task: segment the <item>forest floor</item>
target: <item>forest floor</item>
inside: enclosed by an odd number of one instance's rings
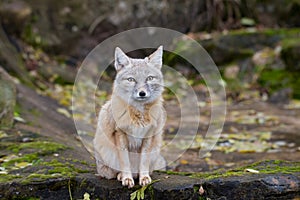
[[[226,119],[222,133],[214,148],[206,158],[198,158],[199,149],[196,145],[189,149],[183,154],[174,170],[179,171],[191,171],[196,172],[213,170],[221,168],[227,169],[263,160],[277,160],[300,161],[300,124],[299,120],[300,116],[299,101],[293,101],[289,104],[283,105],[266,102],[253,99],[237,103],[233,103],[227,106],[227,114]],[[204,133],[207,122],[210,118],[210,115],[205,116],[205,111],[200,124]]]

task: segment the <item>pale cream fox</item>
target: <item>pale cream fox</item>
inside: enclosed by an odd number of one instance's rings
[[[166,116],[162,102],[163,80],[163,76],[161,72],[163,50],[161,45],[153,54],[143,59],[137,59],[129,58],[118,46],[115,50],[115,66],[117,73],[114,83],[111,99],[103,106],[99,114],[96,134],[94,139],[95,155],[97,163],[97,170],[99,175],[108,179],[117,178],[124,186],[133,187],[134,183],[133,177],[139,177],[139,184],[143,186],[148,184],[152,181],[150,175],[153,170],[160,169],[164,169],[166,164],[160,153],[160,149],[162,144],[162,134]]]

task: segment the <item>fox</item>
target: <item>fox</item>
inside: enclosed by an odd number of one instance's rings
[[[149,184],[152,180],[150,176],[154,170],[165,170],[166,166],[166,161],[161,154],[161,150],[163,138],[163,130],[166,119],[166,113],[163,106],[163,99],[162,95],[164,88],[164,84],[163,75],[161,70],[163,63],[162,57],[163,55],[163,46],[159,46],[151,55],[144,58],[145,59],[132,58],[128,56],[118,47],[115,48],[115,55],[114,66],[117,73],[113,84],[111,98],[102,107],[99,113],[98,117],[96,133],[93,142],[98,176],[108,179],[116,179],[124,185],[131,189],[135,184],[134,179],[139,178],[139,185],[144,186]]]

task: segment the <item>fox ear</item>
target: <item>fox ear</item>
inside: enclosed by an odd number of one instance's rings
[[[162,60],[163,50],[163,46],[159,46],[157,50],[148,57],[148,61],[150,65],[151,64],[153,66],[158,68],[161,69],[162,65]]]
[[[130,60],[128,56],[118,47],[116,47],[115,52],[115,68],[118,72],[119,71],[130,64]]]

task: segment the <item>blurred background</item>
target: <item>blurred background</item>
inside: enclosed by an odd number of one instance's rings
[[[75,131],[71,115],[71,105],[72,89],[78,68],[85,57],[97,44],[115,34],[135,27],[152,26],[168,28],[184,33],[196,40],[207,50],[220,70],[227,93],[228,111],[223,133],[213,152],[204,159],[199,159],[197,154],[206,131],[210,117],[210,102],[208,92],[204,82],[191,66],[180,58],[167,53],[164,56],[164,64],[173,67],[186,76],[199,98],[199,107],[201,111],[199,134],[191,147],[171,168],[176,171],[205,171],[222,168],[229,168],[265,159],[300,160],[300,126],[299,122],[300,112],[300,0],[189,0],[144,0],[140,1],[104,0],[1,0],[0,7],[0,126],[18,130],[33,132],[40,131],[42,135],[73,145],[66,135]],[[166,126],[166,141],[171,138],[178,125],[170,119]],[[172,102],[176,100],[173,94],[166,91],[165,96],[167,108],[172,112],[177,112]],[[98,91],[99,105],[107,99],[109,94],[105,91]],[[103,78],[113,82],[113,70],[106,73]],[[142,52],[133,55],[144,56]],[[9,152],[1,153],[7,157]],[[27,138],[35,137],[30,133]],[[176,83],[172,89],[176,91]],[[183,140],[177,148],[184,144]],[[0,139],[7,136],[0,135]]]

